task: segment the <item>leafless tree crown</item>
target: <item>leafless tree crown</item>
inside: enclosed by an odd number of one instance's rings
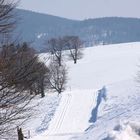
[[[76,64],[78,59],[81,59],[83,56],[82,50],[83,48],[83,44],[79,37],[77,36],[65,36],[64,39],[66,48],[70,51],[70,55],[69,56],[74,62],[74,64]]]
[[[48,85],[48,89],[49,88],[57,92],[59,93],[57,94],[59,94],[65,90],[67,81],[67,69],[65,65],[64,64],[60,66],[59,67],[58,63],[54,62],[51,62],[48,68],[49,68],[48,83],[47,81]]]

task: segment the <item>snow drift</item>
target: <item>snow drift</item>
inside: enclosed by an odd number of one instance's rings
[[[136,122],[123,122],[125,123],[121,123],[121,124],[116,126],[112,132],[111,131],[107,138],[103,139],[104,140],[140,140],[140,123]]]

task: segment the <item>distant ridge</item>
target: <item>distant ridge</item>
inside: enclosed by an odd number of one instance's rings
[[[17,30],[15,31],[16,33],[20,32],[21,33],[21,37],[23,41],[34,41],[33,45],[36,49],[41,50],[43,50],[44,46],[44,41],[50,38],[55,37],[67,35],[78,35],[83,41],[87,47],[96,45],[101,44],[112,44],[130,42],[136,42],[140,41],[140,19],[136,18],[131,18],[113,17],[109,17],[93,19],[89,19],[81,21],[68,19],[50,15],[38,13],[30,11],[23,10],[17,9],[18,16],[22,19],[19,22]]]

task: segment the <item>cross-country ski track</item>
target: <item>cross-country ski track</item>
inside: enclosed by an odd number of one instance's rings
[[[63,94],[60,103],[57,109],[53,118],[50,123],[48,130],[41,135],[38,136],[33,139],[34,140],[40,140],[38,139],[45,140],[56,140],[60,139],[62,140],[66,140],[76,135],[78,135],[82,134],[85,130],[85,129],[89,127],[90,123],[89,122],[89,116],[91,116],[92,109],[96,106],[97,94],[99,93],[95,91],[97,90],[79,90],[71,91],[66,93],[65,91]],[[76,100],[79,99],[78,101]],[[71,123],[68,122],[70,121]]]

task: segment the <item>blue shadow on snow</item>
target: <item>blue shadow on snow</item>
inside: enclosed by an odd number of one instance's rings
[[[98,114],[98,110],[100,103],[101,105],[102,99],[106,100],[107,92],[107,91],[105,86],[104,85],[102,89],[98,90],[98,94],[97,101],[95,108],[93,109],[91,113],[91,117],[89,121],[91,123],[95,123],[97,120]]]

